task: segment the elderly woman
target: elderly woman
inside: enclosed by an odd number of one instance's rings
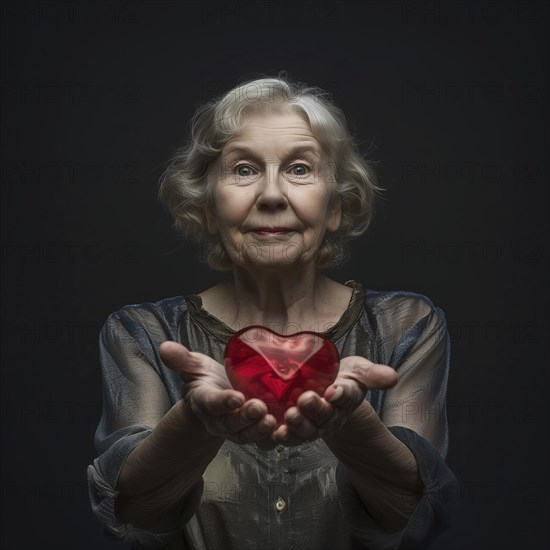
[[[125,307],[109,316],[100,334],[104,411],[94,439],[99,455],[88,469],[91,505],[107,531],[139,548],[200,549],[372,549],[409,548],[430,539],[448,523],[456,496],[456,480],[444,462],[448,444],[445,405],[449,360],[449,341],[443,312],[421,294],[365,290],[359,282],[338,283],[319,270],[342,262],[345,240],[362,234],[368,226],[377,189],[373,171],[359,155],[347,129],[344,116],[324,91],[281,79],[263,78],[243,84],[198,110],[192,122],[190,143],[179,153],[161,179],[160,196],[174,216],[176,229],[205,243],[210,266],[228,272],[227,280],[198,294]],[[259,324],[285,336],[306,330],[320,333],[335,344],[341,358],[337,379],[322,392],[304,391],[278,420],[267,402],[232,388],[224,366],[224,348],[237,330]]]

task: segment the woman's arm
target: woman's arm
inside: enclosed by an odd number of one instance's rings
[[[180,399],[161,420],[149,436],[142,441],[128,456],[119,477],[116,489],[120,492],[115,503],[115,512],[120,521],[145,529],[158,525],[165,518],[184,506],[185,500],[200,481],[205,469],[218,452],[223,440],[208,433],[205,429],[203,423],[187,411],[184,402]]]
[[[304,393],[298,400],[298,406],[288,410],[286,416],[287,425],[278,429],[275,435],[285,444],[295,445],[322,436],[333,453],[346,468],[349,477],[362,502],[379,526],[388,531],[398,531],[405,526],[421,497],[423,487],[414,455],[409,448],[390,432],[369,403],[364,400],[364,388],[381,388],[393,386],[397,380],[397,374],[387,366],[376,365],[361,357],[348,357],[341,360],[340,374],[335,384],[324,394],[328,401],[311,392]]]
[[[399,380],[390,381],[389,367],[374,364],[361,357],[347,357],[341,361],[340,374],[335,384],[342,388],[329,387],[323,400],[313,394],[300,396],[297,409],[287,411],[287,433],[281,429],[276,435],[293,445],[321,435],[347,471],[347,476],[367,513],[378,527],[369,527],[370,531],[395,533],[395,548],[399,547],[401,537],[415,537],[447,522],[455,503],[458,489],[456,480],[443,461],[447,445],[447,424],[445,412],[446,387],[449,364],[449,342],[444,315],[427,301],[418,300],[410,305],[411,314],[407,316],[398,310],[398,322],[393,323],[397,337],[392,347],[390,363],[399,374]],[[362,397],[367,388],[375,388],[388,387],[380,417]],[[378,547],[374,539],[368,539],[374,548]]]
[[[139,445],[147,440],[157,426],[170,411],[173,405],[168,389],[158,370],[158,357],[154,348],[155,335],[167,334],[164,327],[155,323],[155,318],[142,308],[127,307],[109,316],[102,328],[99,340],[99,354],[102,378],[103,414],[95,435],[95,444],[98,454],[88,469],[89,493],[93,511],[105,530],[131,545],[158,549],[174,538],[192,514],[202,488],[198,487],[189,503],[189,507],[166,519],[162,524],[150,529],[141,529],[130,522],[124,521],[118,516],[119,480],[122,473],[127,474],[128,458]]]
[[[202,492],[201,476],[205,468],[215,455],[224,439],[238,438],[241,442],[258,441],[267,438],[275,423],[275,419],[266,414],[267,408],[259,401],[244,401],[244,396],[232,389],[226,377],[224,367],[205,355],[190,352],[174,341],[160,344],[160,354],[165,365],[178,372],[184,380],[185,399],[171,404],[166,386],[155,366],[159,359],[152,334],[157,338],[162,337],[161,328],[154,326],[146,329],[153,321],[143,318],[143,312],[130,308],[110,316],[103,327],[100,336],[100,357],[102,369],[103,414],[94,439],[99,455],[88,468],[89,492],[93,511],[106,529],[130,544],[158,548],[173,539],[192,515]]]
[[[166,342],[160,345],[161,358],[168,367],[180,373],[185,381],[185,400],[179,400],[160,421],[151,434],[138,445],[127,458],[116,486],[120,493],[115,508],[118,517],[123,521],[142,528],[152,527],[184,505],[186,498],[201,479],[206,468],[215,456],[226,437],[241,443],[260,442],[268,439],[276,424],[275,418],[267,413],[267,406],[258,400],[244,401],[244,396],[231,388],[223,366],[203,354],[190,352],[183,346],[174,342]]]
[[[389,532],[399,531],[405,527],[422,496],[423,486],[415,457],[409,448],[392,434],[367,401],[357,407],[350,418],[339,431],[332,435],[325,437],[325,441],[334,454],[346,468],[352,484],[369,513],[380,527]]]

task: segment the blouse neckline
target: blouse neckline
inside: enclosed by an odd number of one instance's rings
[[[365,302],[363,286],[358,281],[350,280],[344,284],[352,288],[352,293],[348,306],[338,321],[331,327],[328,330],[319,332],[334,342],[338,340],[352,327],[363,310]],[[201,297],[196,294],[191,294],[184,297],[186,302],[190,307],[188,308],[191,319],[216,338],[225,343],[237,332],[219,319],[204,309]]]

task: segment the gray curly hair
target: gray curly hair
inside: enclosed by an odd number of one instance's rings
[[[335,233],[326,233],[318,253],[317,266],[321,269],[337,265],[344,260],[346,253],[346,241],[364,234],[372,218],[375,195],[380,190],[373,167],[358,151],[357,146],[349,132],[343,111],[334,105],[330,94],[322,89],[279,77],[250,80],[198,108],[190,122],[190,140],[174,156],[160,179],[158,197],[173,217],[175,229],[186,237],[197,240],[205,246],[205,258],[212,268],[222,271],[231,269],[232,262],[219,237],[208,232],[205,221],[205,209],[212,206],[208,175],[227,142],[241,130],[247,114],[263,109],[287,106],[308,120],[312,132],[321,144],[327,156],[327,165],[331,167],[332,200],[339,199],[341,206],[341,225]]]

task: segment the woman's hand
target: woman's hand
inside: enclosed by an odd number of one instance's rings
[[[169,368],[179,373],[183,380],[183,399],[194,415],[202,421],[208,432],[215,436],[224,438],[240,444],[255,443],[262,449],[271,449],[277,444],[271,437],[277,423],[275,417],[269,413],[266,404],[257,398],[246,401],[242,393],[233,389],[227,377],[224,366],[206,355],[191,351],[176,342],[167,341],[162,343],[159,349],[162,360]]]
[[[375,364],[365,358],[357,356],[351,356],[341,359],[339,373],[334,383],[326,389],[323,397],[312,391],[306,391],[298,398],[297,406],[289,408],[285,413],[285,423],[278,427],[274,434],[276,441],[287,446],[294,446],[333,434],[341,428],[354,411],[364,400],[366,392],[370,389],[387,389],[397,384],[398,376],[393,368],[383,365]]]

